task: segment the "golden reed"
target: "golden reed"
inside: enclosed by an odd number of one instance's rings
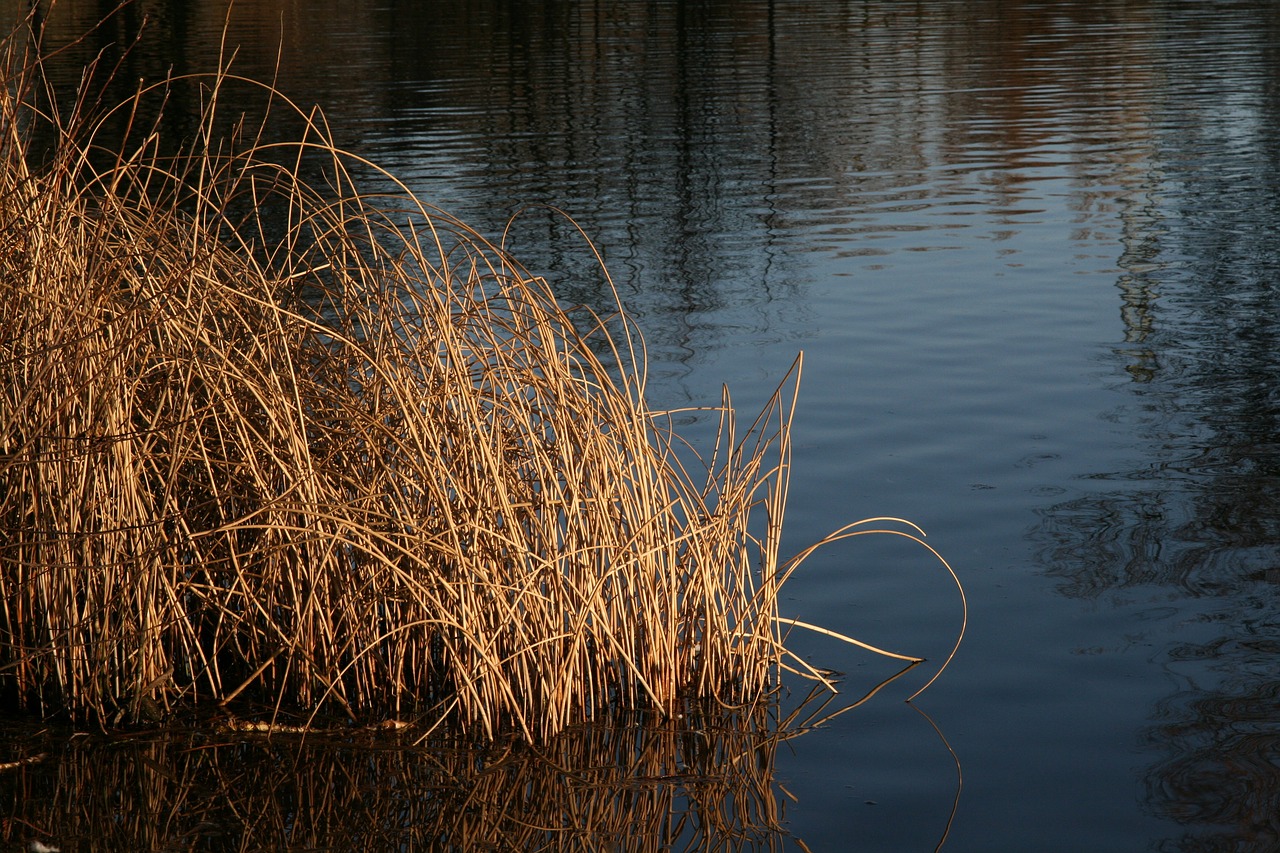
[[[94,109],[90,92],[60,113],[37,58],[16,37],[6,41],[0,90],[0,695],[7,706],[109,721],[163,714],[171,708],[247,698],[279,708],[339,711],[356,719],[439,719],[486,737],[508,729],[536,742],[613,709],[650,708],[671,714],[690,699],[747,705],[773,687],[786,655],[778,606],[779,585],[803,558],[779,562],[797,364],[751,427],[739,431],[726,395],[716,445],[697,458],[674,432],[671,416],[646,406],[642,341],[625,316],[562,310],[546,284],[471,228],[422,202],[378,167],[336,147],[319,112],[303,110],[280,93],[229,73],[161,82],[110,109]],[[293,141],[274,141],[244,116],[223,116],[228,90],[255,88],[303,129]],[[166,91],[179,84],[199,91],[199,130],[174,154],[159,132]],[[360,175],[392,191],[361,192]]]

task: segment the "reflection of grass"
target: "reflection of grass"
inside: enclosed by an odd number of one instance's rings
[[[352,169],[375,169],[334,147],[320,117],[267,92],[307,124],[300,141],[275,144],[241,121],[224,137],[213,132],[231,90],[256,85],[225,73],[201,80],[202,133],[175,157],[165,153],[141,105],[162,95],[156,88],[106,114],[92,112],[86,95],[69,118],[37,111],[38,72],[11,46],[0,92],[0,364],[0,685],[11,705],[105,720],[150,716],[178,704],[252,698],[291,708],[333,707],[351,715],[448,719],[468,732],[494,735],[509,728],[536,742],[611,710],[649,708],[672,713],[691,697],[739,706],[769,690],[783,655],[777,610],[781,567],[777,552],[786,492],[793,381],[784,384],[751,428],[739,432],[726,396],[717,444],[697,469],[664,415],[646,408],[639,339],[624,319],[566,313],[540,280],[471,229],[402,192],[372,196],[354,188]],[[57,143],[47,162],[35,164],[31,133],[50,130]],[[99,144],[98,129],[126,116],[126,139]]]
[[[514,738],[481,745],[442,736],[418,748],[390,736],[266,737],[171,731],[108,740],[95,736],[52,741],[47,734],[12,738],[26,749],[47,751],[45,760],[0,774],[6,841],[45,838],[64,849],[162,850],[423,850],[427,849],[532,850],[759,850],[783,848],[782,802],[774,778],[775,755],[781,740],[770,702],[732,714],[715,707],[677,719],[646,719],[645,715],[621,714],[604,721],[572,726],[535,748]]]
[[[751,705],[728,711],[716,703],[685,703],[679,716],[628,712],[569,727],[536,746],[513,735],[479,743],[454,731],[439,731],[423,743],[413,732],[381,733],[341,726],[313,728],[309,734],[250,734],[208,722],[112,737],[5,726],[0,759],[0,782],[0,840],[7,843],[39,839],[64,849],[159,850],[546,850],[758,850],[808,849],[785,828],[786,792],[775,777],[778,747],[813,725],[829,695],[821,689],[785,716],[775,693]]]

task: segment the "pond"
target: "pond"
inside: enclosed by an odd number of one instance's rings
[[[569,301],[607,308],[609,294],[580,230],[594,242],[648,345],[650,403],[667,409],[717,403],[724,382],[743,413],[759,409],[800,351],[804,352],[786,539],[793,552],[857,518],[891,515],[917,522],[962,578],[970,605],[967,637],[949,670],[912,704],[903,702],[936,672],[960,630],[961,604],[951,580],[921,549],[892,538],[852,540],[817,552],[790,584],[787,615],[929,660],[853,711],[768,753],[787,837],[711,839],[708,844],[881,851],[1265,850],[1280,847],[1280,86],[1280,9],[1270,2],[1120,2],[675,0],[671,2],[315,0],[242,3],[141,0],[62,56],[69,81],[88,56],[139,39],[120,60],[121,81],[215,68],[224,21],[236,72],[270,80],[299,103],[321,105],[339,142],[390,171],[421,196],[498,239],[506,230],[514,253]],[[893,672],[883,661],[817,635],[792,643],[817,664],[844,672],[852,696]],[[58,0],[45,25],[46,48],[84,33],[116,3]],[[66,748],[62,784],[117,785],[109,770],[70,772],[91,750]],[[350,772],[410,785],[374,749],[353,757]],[[249,785],[272,785],[269,759],[230,751],[219,762],[244,761]],[[149,746],[135,762],[158,762],[156,751],[198,752],[200,744]],[[695,438],[715,428],[691,412],[683,424]],[[17,21],[27,4],[1,0],[4,21]],[[5,800],[24,796],[7,772]],[[31,837],[10,817],[5,837]],[[344,844],[312,837],[307,850]]]

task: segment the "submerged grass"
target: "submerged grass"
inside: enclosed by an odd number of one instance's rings
[[[114,108],[94,111],[88,94],[62,114],[40,76],[40,62],[9,40],[0,85],[0,690],[7,706],[109,721],[149,716],[180,705],[248,699],[293,709],[338,710],[356,719],[420,716],[488,736],[510,729],[535,742],[613,709],[650,708],[672,714],[693,697],[735,707],[751,703],[774,685],[786,650],[777,605],[780,583],[806,554],[786,565],[778,554],[790,459],[789,434],[799,362],[754,423],[740,431],[726,395],[718,440],[694,468],[669,416],[646,407],[642,340],[624,317],[563,309],[544,282],[470,227],[422,203],[381,169],[335,146],[322,117],[262,85],[261,94],[304,128],[296,142],[276,142],[240,117],[218,134],[228,90],[259,85],[227,73],[185,81],[200,91],[200,131],[178,154],[166,153],[157,127],[169,80]],[[394,190],[369,194],[357,188],[357,171]],[[126,139],[99,140],[123,123]]]

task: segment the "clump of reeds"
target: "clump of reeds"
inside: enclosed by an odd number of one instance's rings
[[[40,85],[39,65],[9,43],[0,97],[0,686],[9,705],[109,720],[160,713],[177,703],[249,699],[297,708],[331,707],[357,718],[420,715],[488,734],[510,727],[537,740],[609,709],[651,707],[670,712],[692,696],[740,705],[769,689],[784,655],[778,619],[779,541],[788,471],[792,383],[785,383],[753,426],[740,433],[726,398],[718,441],[695,471],[667,416],[646,407],[640,341],[623,318],[562,309],[545,283],[469,227],[422,203],[374,166],[336,148],[318,113],[303,111],[265,86],[266,97],[302,121],[301,138],[276,143],[242,119],[216,134],[227,89],[256,85],[227,73],[145,89],[113,110],[93,112],[86,96],[66,115]],[[200,131],[174,154],[162,145],[156,102],[170,85],[199,86]],[[357,171],[395,190],[370,194],[357,189]],[[124,139],[104,139],[106,126],[128,128]]]

